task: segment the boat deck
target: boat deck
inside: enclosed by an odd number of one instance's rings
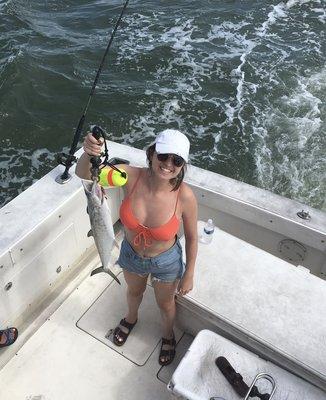
[[[124,346],[123,351],[128,353],[130,358],[137,357],[139,347],[145,347],[146,354],[150,354],[143,366],[138,366],[130,359],[118,352],[119,348],[114,349],[109,339],[105,339],[105,332],[98,338],[78,327],[78,322],[84,314],[101,295],[103,291],[108,290],[112,287],[112,280],[108,275],[101,274],[85,279],[53,314],[43,324],[5,366],[0,373],[0,400],[27,399],[32,400],[55,400],[88,399],[92,398],[101,399],[149,399],[155,392],[155,398],[162,399],[171,399],[173,395],[166,389],[166,385],[156,377],[160,369],[157,359],[159,350],[158,344],[160,337],[158,332],[155,343],[144,343],[141,333],[145,326],[139,321],[140,328],[137,333],[137,326],[131,341]],[[154,316],[159,324],[159,316],[149,287],[147,294],[150,306],[149,313]],[[125,292],[124,288],[115,287],[114,289],[120,292],[122,299]],[[96,322],[101,325],[103,321],[99,315]],[[120,306],[123,301],[114,301],[113,303]],[[105,308],[108,314],[112,310]],[[147,336],[154,332],[147,331]],[[119,322],[120,314],[115,323]]]
[[[0,400],[28,399],[32,400],[99,399],[173,399],[172,394],[167,390],[167,385],[182,356],[187,350],[194,337],[200,330],[209,328],[237,341],[289,369],[298,368],[297,373],[306,374],[310,381],[314,378],[321,388],[325,381],[325,348],[318,347],[316,343],[323,343],[326,319],[321,317],[325,311],[321,309],[326,302],[325,282],[221,230],[217,230],[210,245],[200,244],[194,290],[184,298],[178,298],[177,359],[170,367],[160,368],[158,361],[160,334],[160,316],[153,297],[153,290],[149,284],[140,312],[140,319],[125,346],[118,348],[110,342],[110,332],[125,313],[124,297],[125,289],[121,288],[106,274],[100,274],[90,277],[88,273],[98,265],[98,258],[92,258],[84,269],[85,279],[79,284],[65,289],[70,295],[60,294],[48,310],[39,316],[33,326],[29,327],[29,333],[22,332],[16,343],[0,353],[0,364],[6,363],[0,373]],[[323,399],[323,391],[296,377],[297,382],[290,387],[299,387],[305,398],[310,400]],[[275,400],[290,399],[283,387],[279,394],[275,393]],[[302,293],[306,301],[295,301]],[[311,329],[310,321],[317,321],[318,325]],[[114,267],[116,273],[120,272],[119,267]],[[309,286],[311,293],[304,292]]]

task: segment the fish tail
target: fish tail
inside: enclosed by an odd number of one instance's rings
[[[95,269],[91,272],[91,276],[96,275],[94,274],[101,273],[101,272],[108,273],[120,286],[121,284],[121,282],[119,280],[113,273],[110,269],[104,269],[104,267],[102,266]]]

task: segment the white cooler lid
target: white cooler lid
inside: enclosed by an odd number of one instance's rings
[[[276,391],[272,400],[296,400],[300,399],[319,400],[325,400],[325,395],[323,391],[308,383],[300,378],[261,358],[249,351],[215,333],[208,330],[202,330],[198,334],[190,346],[174,373],[168,387],[175,395],[180,396],[189,400],[208,400],[213,397],[220,397],[226,400],[239,400],[240,398],[215,364],[216,357],[222,356],[226,358],[237,372],[241,374],[246,384],[250,386],[256,375],[263,372],[271,375],[276,382]],[[271,393],[272,385],[265,380],[261,380],[257,385],[262,393]]]

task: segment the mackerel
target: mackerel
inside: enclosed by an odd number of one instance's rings
[[[118,279],[109,268],[109,264],[112,251],[114,245],[117,245],[115,238],[110,210],[107,203],[104,191],[95,179],[92,183],[92,181],[82,180],[82,182],[87,199],[87,210],[90,219],[91,231],[88,232],[88,236],[93,236],[99,255],[102,265],[91,272],[91,276],[98,273],[103,272],[107,273],[120,284]]]

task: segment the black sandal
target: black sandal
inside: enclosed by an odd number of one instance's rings
[[[130,333],[135,325],[136,325],[137,321],[137,319],[135,323],[129,323],[123,318],[115,329],[113,333],[113,343],[118,346],[122,346],[126,341]],[[128,332],[123,331],[122,329],[123,327],[129,330],[128,331]]]
[[[10,345],[14,343],[16,340],[18,336],[18,332],[17,328],[12,327],[4,330],[0,330],[0,334],[1,336],[4,335],[6,340],[5,341],[4,343],[0,344],[0,348],[2,348]]]
[[[176,352],[175,348],[176,346],[176,342],[174,334],[173,333],[173,337],[170,339],[162,338],[161,349],[160,348],[159,360],[159,364],[163,366],[169,365],[174,359]],[[169,349],[163,349],[164,344],[165,345],[171,346],[170,347]],[[166,361],[162,361],[162,358],[166,359],[164,360]]]

